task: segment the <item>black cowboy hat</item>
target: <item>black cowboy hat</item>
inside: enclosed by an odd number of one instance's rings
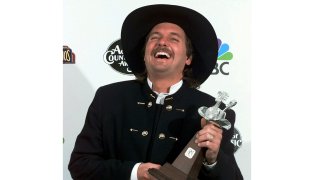
[[[218,43],[215,32],[210,22],[201,14],[191,9],[185,7],[173,5],[156,4],[158,5],[150,5],[138,8],[129,14],[124,21],[121,32],[121,41],[125,58],[130,68],[135,75],[145,72],[144,56],[142,52],[146,41],[146,37],[153,27],[158,24],[163,22],[167,22],[176,24],[182,28],[190,39],[193,46],[193,57],[191,65],[194,77],[201,84],[209,77],[217,61]]]

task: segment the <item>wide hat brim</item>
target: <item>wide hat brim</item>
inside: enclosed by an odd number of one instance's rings
[[[218,43],[215,31],[210,22],[201,14],[191,9],[185,7],[174,5],[156,4],[158,5],[150,5],[138,8],[130,13],[126,18],[122,26],[121,33],[121,42],[123,49],[124,56],[128,65],[132,72],[136,75],[144,72],[145,70],[143,49],[146,41],[146,37],[153,27],[158,24],[164,22],[168,22],[176,24],[182,28],[190,39],[193,46],[193,57],[191,65],[193,70],[194,78],[201,84],[210,76],[216,64],[218,51]]]

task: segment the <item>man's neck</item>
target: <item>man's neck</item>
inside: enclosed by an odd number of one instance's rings
[[[152,83],[152,90],[157,92],[160,93],[169,93],[170,87],[175,84],[179,82],[181,79],[176,80],[160,79],[153,79],[149,77],[149,78]]]

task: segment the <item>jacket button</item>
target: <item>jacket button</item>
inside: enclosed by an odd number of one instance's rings
[[[149,102],[147,106],[147,107],[151,107],[152,106],[152,102]]]
[[[148,131],[143,131],[142,134],[142,136],[147,136],[148,135]]]
[[[165,139],[165,134],[164,133],[160,133],[159,135],[159,139]]]
[[[171,105],[167,105],[166,108],[167,111],[171,111],[172,110],[172,106]]]

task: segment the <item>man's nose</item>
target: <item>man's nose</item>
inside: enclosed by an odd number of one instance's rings
[[[159,39],[158,44],[158,45],[163,46],[167,46],[167,39],[163,37]]]

